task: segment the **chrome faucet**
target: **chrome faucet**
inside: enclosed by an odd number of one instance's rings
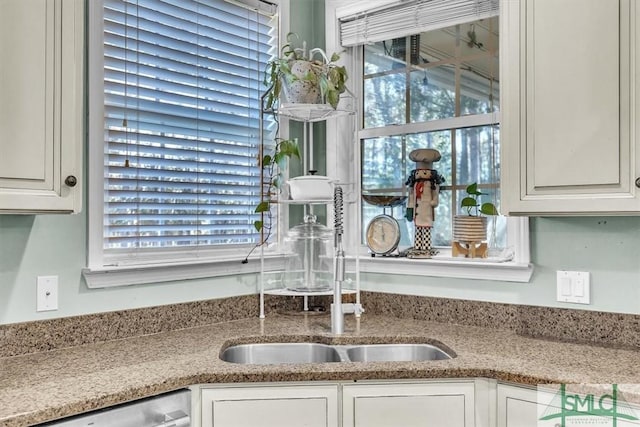
[[[357,318],[365,311],[360,303],[342,303],[342,286],[345,276],[345,255],[342,245],[343,223],[342,219],[343,207],[343,191],[341,187],[336,185],[334,189],[334,246],[335,250],[334,269],[334,287],[333,302],[331,305],[331,330],[332,334],[337,335],[344,333],[344,314],[354,314]]]

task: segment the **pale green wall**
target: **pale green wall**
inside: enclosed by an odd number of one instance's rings
[[[324,49],[324,33],[325,12],[323,0],[291,0],[291,14],[297,18],[290,21],[290,31],[298,35],[298,40],[307,42],[307,49],[318,48]],[[313,124],[314,158],[314,163],[313,167],[317,170],[319,175],[325,175],[324,160],[326,127],[324,123],[318,122]],[[302,123],[290,121],[290,137],[297,137],[304,157],[303,140],[304,136]],[[301,206],[290,206],[290,225],[301,224],[303,220],[303,210]],[[290,176],[297,176],[309,173],[303,170],[301,163],[291,160],[290,165]],[[320,222],[326,224],[326,211],[324,207],[317,206],[314,211]],[[310,21],[314,25],[307,25]]]
[[[102,289],[88,289],[81,276],[81,269],[85,266],[86,215],[24,215],[0,215],[0,324],[133,308],[256,293],[256,275],[224,277],[204,280],[190,280],[181,282]],[[36,312],[36,278],[40,275],[59,275],[59,311]]]
[[[0,216],[0,324],[174,303],[254,293],[256,288],[255,276],[239,276],[97,290],[89,290],[80,276],[86,257],[86,213],[76,215]],[[532,258],[537,267],[529,284],[449,279],[415,278],[379,275],[363,277],[363,289],[412,294],[550,306],[560,306],[555,301],[555,271],[561,269],[592,272],[593,305],[587,306],[565,305],[561,306],[617,312],[640,313],[640,217],[538,219],[531,220],[532,242]],[[292,16],[303,17],[291,23],[291,29],[316,45],[323,38],[324,2],[317,0],[291,0]],[[60,283],[59,311],[36,313],[35,308],[37,275],[58,275]]]

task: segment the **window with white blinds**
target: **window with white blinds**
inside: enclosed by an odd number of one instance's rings
[[[367,44],[443,28],[476,20],[485,19],[499,14],[499,0],[405,0],[400,3],[385,7],[356,13],[339,13],[340,44],[345,47],[361,44]]]
[[[260,199],[260,172],[257,160],[260,138],[260,97],[265,88],[262,82],[266,63],[277,51],[277,24],[275,5],[254,0],[251,8],[238,2],[219,0],[103,0],[104,148],[103,252],[114,256],[113,265],[119,264],[118,255],[165,251],[174,251],[254,245],[261,237],[252,224],[260,217],[253,212]],[[276,131],[274,124],[267,121],[264,127],[269,135]]]

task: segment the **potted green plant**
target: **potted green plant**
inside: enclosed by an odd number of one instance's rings
[[[290,33],[287,37],[287,42],[281,50],[281,55],[268,63],[265,74],[264,83],[268,87],[266,95],[265,104],[267,110],[274,110],[283,93],[287,103],[318,104],[328,104],[336,110],[340,99],[340,95],[346,91],[346,82],[348,78],[346,67],[337,64],[340,58],[340,54],[334,53],[329,58],[321,48],[315,48],[307,51],[305,41],[301,48],[295,48],[293,42],[299,37],[294,33]]]
[[[487,245],[485,242],[487,238],[487,227],[486,222],[487,216],[500,215],[495,205],[490,202],[481,202],[481,196],[488,195],[479,190],[477,183],[472,183],[466,187],[466,196],[461,200],[460,204],[461,210],[466,211],[466,215],[455,215],[453,219],[453,233],[452,256],[463,255],[467,257],[486,257],[487,253]]]

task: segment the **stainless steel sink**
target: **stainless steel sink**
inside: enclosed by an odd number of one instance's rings
[[[224,350],[220,356],[222,360],[233,363],[250,364],[275,364],[298,363],[314,363],[337,362],[343,361],[340,354],[334,346],[317,343],[253,343],[247,344],[235,345]]]
[[[353,346],[347,349],[347,355],[350,361],[357,362],[402,361],[425,361],[451,359],[451,356],[439,348],[428,344],[372,344],[370,345],[363,345]]]
[[[352,345],[329,345],[318,343],[252,343],[235,345],[227,348],[221,353],[220,358],[225,361],[232,363],[247,364],[289,364],[312,363],[343,362],[428,361],[451,359],[451,355],[436,346],[425,344],[374,344]]]

